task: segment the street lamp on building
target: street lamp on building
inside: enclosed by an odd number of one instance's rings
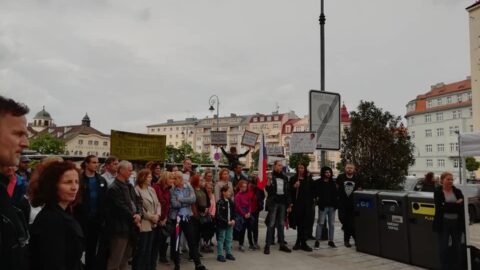
[[[209,111],[214,112],[215,110],[214,104],[216,107],[216,121],[217,119],[216,128],[218,132],[219,130],[219,103],[220,105],[219,99],[217,95],[212,95],[209,99],[209,105],[210,103]]]

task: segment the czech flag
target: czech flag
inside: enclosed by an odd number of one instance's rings
[[[257,186],[258,188],[263,190],[267,183],[267,154],[265,140],[264,135],[262,132],[261,138],[259,151],[258,168],[258,181]]]

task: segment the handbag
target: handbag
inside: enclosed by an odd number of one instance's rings
[[[169,219],[164,226],[159,226],[158,230],[160,235],[165,238],[170,237],[173,232],[175,228],[174,224]]]
[[[208,215],[199,215],[199,221],[200,225],[203,225],[208,224],[213,222],[212,218],[211,216],[207,214]]]

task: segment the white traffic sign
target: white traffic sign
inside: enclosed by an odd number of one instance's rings
[[[336,93],[314,90],[309,91],[309,102],[310,110],[309,108],[310,131],[316,132],[317,142],[316,148],[326,150],[340,150],[340,95]]]

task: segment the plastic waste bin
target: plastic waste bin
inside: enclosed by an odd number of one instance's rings
[[[379,256],[380,254],[379,230],[377,196],[378,191],[366,190],[354,191],[354,226],[356,235],[355,240],[356,249],[357,251]]]
[[[408,224],[411,264],[430,269],[441,269],[440,261],[438,253],[438,235],[431,230],[435,212],[435,206],[432,192],[414,192],[407,195],[408,215]]]
[[[380,256],[386,258],[406,263],[410,263],[408,234],[407,217],[407,192],[380,192],[378,195],[380,235]]]

